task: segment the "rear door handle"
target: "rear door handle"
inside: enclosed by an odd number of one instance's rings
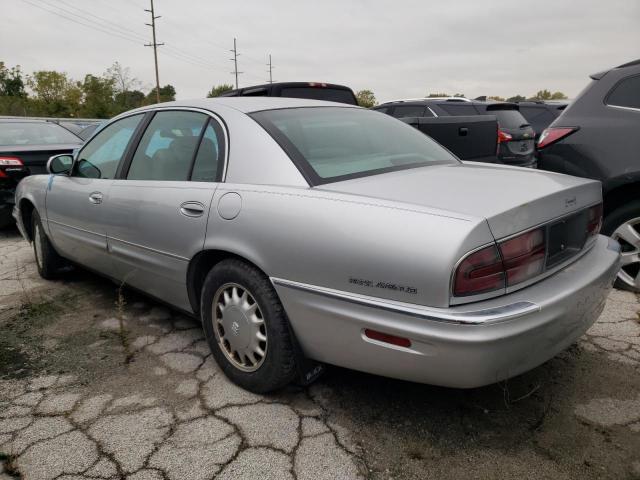
[[[199,217],[203,215],[205,210],[204,204],[194,201],[188,201],[181,204],[180,209],[180,214],[190,217]]]
[[[94,204],[101,204],[103,199],[103,194],[100,192],[94,192],[89,195],[89,201]]]
[[[459,130],[459,136],[467,136],[469,131],[467,127],[460,127]]]

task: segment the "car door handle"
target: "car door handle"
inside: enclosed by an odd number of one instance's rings
[[[193,201],[185,202],[180,206],[180,214],[190,217],[198,217],[203,215],[206,207],[202,203]]]
[[[94,192],[89,195],[89,201],[94,204],[101,204],[103,199],[103,194],[100,192]]]

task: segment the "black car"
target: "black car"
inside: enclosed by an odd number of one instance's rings
[[[550,126],[542,134],[538,143],[540,168],[563,173],[600,180],[603,186],[604,206],[604,219],[602,232],[618,240],[622,244],[623,267],[618,276],[617,285],[640,293],[640,59],[612,69],[591,75],[592,81]]]
[[[499,128],[497,133],[498,149],[496,163],[527,167],[536,167],[535,144],[535,132],[531,126],[520,113],[518,105],[514,103],[474,100],[463,98],[451,97],[449,98],[429,98],[388,102],[373,108],[398,118],[413,117],[433,117],[458,116],[491,115],[497,117]]]
[[[65,153],[70,153],[82,144],[82,140],[60,125],[42,120],[16,119],[0,119],[0,227],[6,226],[13,222],[11,213],[13,208],[15,188],[20,179],[30,174],[46,173],[46,164],[50,156]]]
[[[275,83],[262,84],[229,91],[220,96],[224,97],[247,96],[265,96],[325,100],[353,105],[357,105],[357,100],[353,91],[348,87],[341,85],[317,82],[273,82]]]
[[[519,110],[522,115],[532,127],[535,133],[537,139],[544,129],[548,127],[564,110],[568,106],[569,102],[565,101],[523,101],[518,103]]]

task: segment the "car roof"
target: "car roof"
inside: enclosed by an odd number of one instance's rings
[[[0,117],[0,123],[54,123],[56,122],[51,122],[44,120],[37,119],[23,118]]]
[[[155,108],[166,108],[177,107],[192,108],[213,109],[217,106],[225,107],[234,109],[244,113],[249,113],[266,110],[308,107],[331,107],[354,108],[360,108],[355,105],[319,100],[302,99],[283,97],[217,97],[215,98],[197,99],[166,102],[136,109],[140,111],[152,110]]]

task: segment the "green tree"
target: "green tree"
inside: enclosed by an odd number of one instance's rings
[[[175,100],[176,90],[172,85],[168,84],[159,88],[160,98],[160,102],[166,102]],[[155,87],[147,94],[145,104],[156,104],[156,89]]]
[[[433,98],[444,97],[448,97],[450,96],[446,93],[429,93],[427,96],[427,98]]]
[[[461,98],[465,98],[465,95],[461,93],[456,93],[452,96],[454,97]]]
[[[139,90],[141,83],[138,79],[132,76],[128,67],[123,67],[117,60],[105,73],[105,77],[113,80],[114,97],[115,107],[115,113],[119,113],[143,105],[145,95]]]
[[[138,90],[119,92],[115,94],[114,99],[116,105],[118,109],[117,113],[118,113],[142,106],[145,104],[145,95],[142,91]]]
[[[217,97],[226,92],[230,91],[234,89],[233,85],[229,84],[219,84],[221,85],[216,85],[212,87],[212,88],[207,94],[207,98],[212,98]]]
[[[557,91],[551,95],[551,100],[564,100],[569,98],[562,92],[558,91]]]
[[[7,96],[25,98],[27,96],[20,66],[15,66],[10,69],[5,66],[4,62],[0,62],[0,96]]]
[[[490,100],[501,101],[505,101],[505,99],[504,97],[496,96],[489,96],[486,98]]]
[[[373,92],[373,91],[366,89],[357,92],[356,95],[357,102],[360,107],[370,108],[377,105],[377,101]]]
[[[27,77],[27,84],[35,95],[33,106],[36,113],[48,116],[57,116],[64,117],[77,115],[80,108],[80,102],[82,93],[77,85],[64,72],[50,71],[37,71]]]
[[[507,101],[510,102],[519,102],[527,100],[525,99],[527,98],[521,95],[516,95],[508,98],[507,97]]]
[[[101,77],[87,74],[82,83],[78,83],[83,95],[83,99],[81,111],[81,115],[85,117],[96,118],[108,118],[114,114],[114,88],[115,80],[111,77]]]

